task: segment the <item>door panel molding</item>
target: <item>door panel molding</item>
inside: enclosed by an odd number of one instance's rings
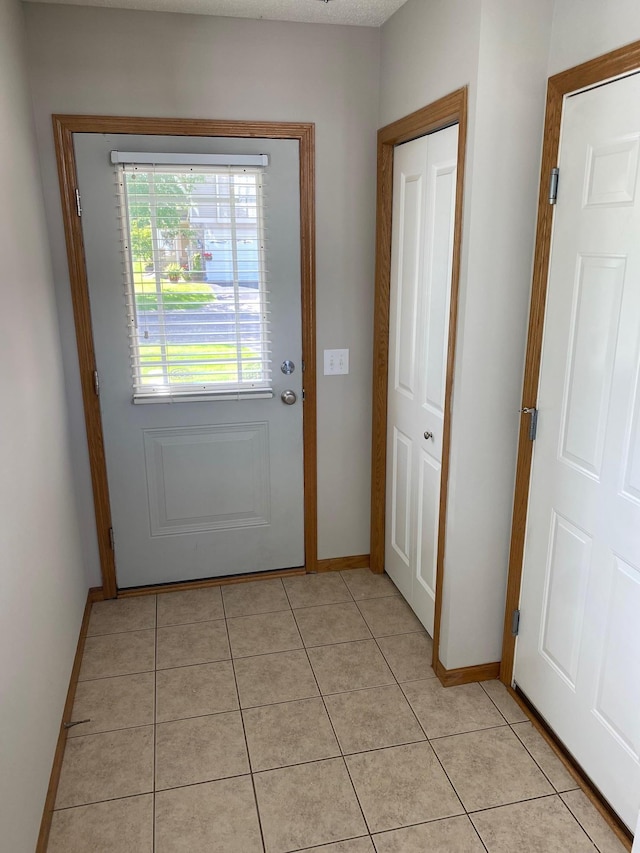
[[[640,69],[640,40],[557,74],[548,80],[537,224],[532,287],[522,400],[522,408],[535,408],[537,403],[546,302],[552,228],[554,207],[549,204],[549,177],[558,160],[564,98],[568,95]],[[511,632],[513,613],[519,607],[533,450],[533,444],[529,438],[529,417],[523,417],[520,426],[504,625],[502,657],[500,678],[508,686],[512,684],[515,656],[516,637]]]
[[[468,89],[463,87],[427,106],[378,130],[376,252],[375,281],[373,375],[371,525],[371,570],[376,573],[384,572],[385,548],[385,518],[387,443],[387,414],[391,261],[394,147],[453,125],[458,124],[457,178],[449,324],[449,340],[446,358],[442,460],[437,551],[436,589],[433,646],[433,665],[446,672],[438,660],[444,563],[446,518],[451,430],[451,405],[454,374],[461,248]]]
[[[77,173],[73,140],[73,133],[124,134],[171,136],[261,138],[297,140],[299,144],[300,170],[300,240],[301,264],[302,355],[305,366],[304,382],[305,396],[303,412],[304,532],[306,571],[315,571],[317,567],[317,447],[315,258],[315,125],[310,123],[232,121],[226,120],[147,118],[118,116],[54,115],[52,117],[78,353],[96,520],[96,527],[105,599],[118,595],[114,556],[110,541],[111,516],[102,425],[99,402],[94,389],[94,373],[96,367],[82,229],[76,206]]]

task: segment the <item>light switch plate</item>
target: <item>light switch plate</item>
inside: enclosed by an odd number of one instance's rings
[[[324,375],[343,375],[349,373],[349,349],[334,349],[330,350],[324,350]]]

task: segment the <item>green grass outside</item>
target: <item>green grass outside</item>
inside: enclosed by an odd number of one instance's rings
[[[235,346],[227,344],[176,344],[167,346],[167,359],[175,363],[170,371],[170,381],[185,384],[237,383],[239,379],[235,361],[237,353]],[[192,282],[176,283],[162,281],[162,301],[165,308],[176,309],[208,304],[215,300],[215,295],[208,284]],[[156,310],[158,303],[155,278],[147,277],[144,271],[144,262],[138,261],[133,264],[135,300],[138,310]],[[157,383],[158,378],[164,379],[160,346],[143,346],[140,350],[142,384],[152,385]],[[243,367],[243,380],[259,378],[261,364],[254,351],[244,346],[241,352],[245,361]],[[231,361],[226,364],[189,365],[190,361]]]
[[[198,365],[190,365],[189,361],[236,361],[236,347],[228,344],[179,344],[167,346],[167,357],[169,361],[179,362],[170,369],[170,381],[177,383],[196,384],[239,382],[237,369],[235,363]],[[163,377],[160,346],[145,346],[140,350],[141,364],[141,373],[143,384],[156,384],[158,377]],[[242,352],[243,358],[248,359],[243,365],[243,379],[258,379],[261,366],[259,358],[252,362],[250,357],[255,357],[257,353],[244,346]]]
[[[178,283],[163,281],[161,286],[162,292],[162,303],[165,308],[175,310],[210,304],[216,297],[210,285],[196,282],[182,282]],[[134,290],[137,310],[141,311],[158,309],[158,297],[155,278],[146,276],[144,269],[144,261],[133,261]]]

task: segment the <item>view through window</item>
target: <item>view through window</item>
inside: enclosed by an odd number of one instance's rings
[[[270,387],[270,362],[267,299],[264,262],[264,169],[254,168],[191,166],[170,167],[126,164],[118,167],[134,399],[204,395],[240,396],[267,392]]]

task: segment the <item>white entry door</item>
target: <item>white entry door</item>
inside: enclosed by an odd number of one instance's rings
[[[554,219],[538,401],[539,417],[534,453],[525,548],[520,623],[514,679],[628,826],[634,827],[640,805],[640,201],[639,164],[640,134],[640,74],[565,99],[560,152],[559,194]]]
[[[114,537],[117,580],[121,588],[304,565],[299,163],[296,140],[209,139],[78,134],[74,135],[100,400]],[[267,154],[267,166],[198,165],[196,154]],[[182,164],[144,164],[121,152],[189,153]],[[112,164],[111,151],[120,151],[125,166]]]
[[[387,441],[387,471],[385,568],[429,633],[433,634],[446,377],[449,331],[458,136],[458,125],[395,147],[393,199]]]

